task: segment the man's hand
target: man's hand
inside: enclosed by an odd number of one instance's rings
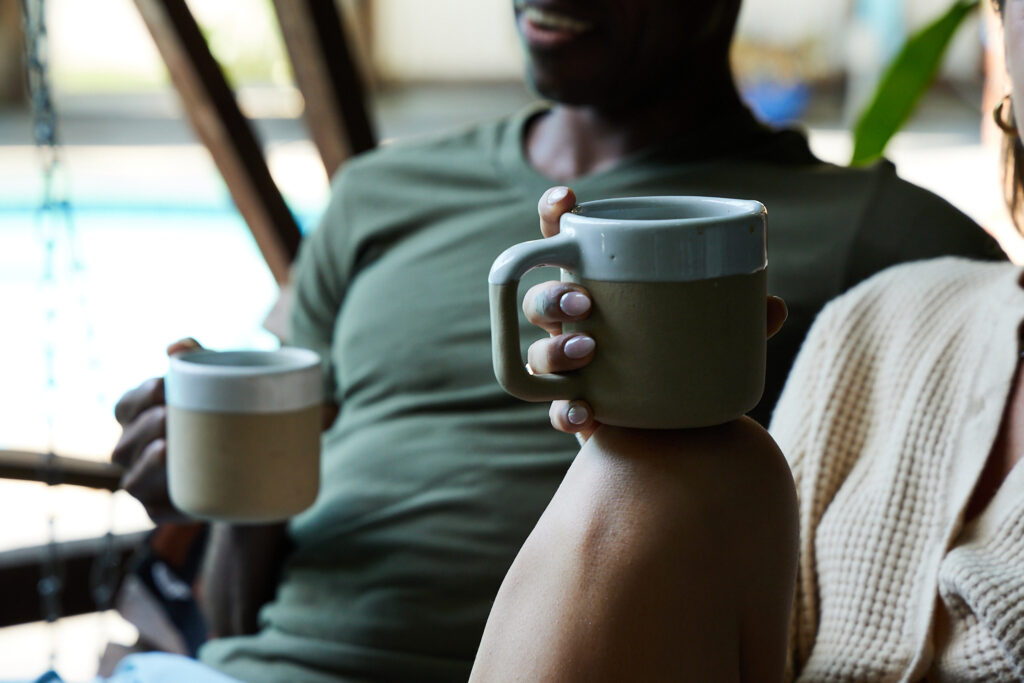
[[[586,319],[591,307],[591,300],[586,289],[576,284],[553,281],[534,286],[526,294],[523,306],[528,321],[549,333],[550,337],[533,343],[528,350],[529,369],[536,374],[554,373],[578,369],[587,365],[597,351],[595,340],[583,333],[562,334],[562,322]],[[549,414],[553,428],[563,432],[577,434],[582,442],[586,441],[599,425],[593,418],[593,412],[588,404],[581,400],[557,400],[552,402]],[[541,231],[545,239],[559,234],[559,217],[573,209],[577,199],[571,188],[559,186],[548,189],[537,202]],[[788,314],[784,300],[770,295],[767,299],[767,338],[771,337],[780,330]]]
[[[169,495],[166,468],[167,449],[166,440],[166,410],[163,378],[150,378],[122,396],[115,407],[115,417],[123,428],[123,432],[112,453],[111,460],[125,468],[121,483],[122,488],[139,500],[154,523],[194,521],[172,505]],[[202,348],[194,339],[188,338],[172,343],[167,349],[168,356]]]

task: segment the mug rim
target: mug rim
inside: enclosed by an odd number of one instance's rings
[[[225,350],[200,349],[170,356],[170,364],[174,372],[191,375],[246,376],[276,374],[308,369],[320,365],[320,356],[312,350],[295,347],[283,347],[278,349],[262,350],[255,349]],[[250,359],[259,359],[255,362],[244,362]]]
[[[570,213],[563,215],[564,219],[575,227],[592,226],[604,227],[625,224],[635,228],[681,226],[697,226],[727,223],[738,220],[764,217],[767,212],[764,205],[756,200],[694,195],[667,195],[659,196],[614,197],[589,201],[578,204]],[[681,216],[662,218],[625,218],[588,215],[588,211],[606,208],[626,209],[631,208],[641,208],[692,207],[698,205],[705,207],[709,205],[722,209],[721,213],[708,216]]]
[[[170,368],[164,378],[165,401],[169,407],[201,412],[270,413],[303,409],[322,403],[323,391],[320,357],[316,352],[302,348],[288,347],[270,351],[231,351],[199,350],[170,357]],[[202,361],[239,359],[257,357],[263,360],[280,361],[275,365],[232,365],[216,364]]]

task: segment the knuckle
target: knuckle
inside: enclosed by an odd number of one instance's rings
[[[528,291],[523,300],[522,309],[528,320],[535,323],[538,319],[538,313],[539,309],[538,302],[539,295],[536,285]]]
[[[160,473],[166,461],[166,439],[158,437],[146,445],[137,461],[137,465],[135,469],[141,472],[148,472]]]
[[[148,404],[158,404],[163,402],[163,388],[164,382],[162,377],[154,377],[147,380],[143,383],[143,391]]]
[[[165,405],[159,405],[148,408],[140,417],[139,420],[141,428],[150,433],[161,436],[165,433],[166,425],[167,409]]]
[[[115,446],[111,454],[111,461],[122,466],[128,466],[130,459],[130,450],[123,437]]]
[[[553,320],[554,318],[552,307],[552,287],[546,287],[539,292],[534,301],[535,309],[535,315],[542,320]]]
[[[559,431],[565,432],[569,431],[570,427],[566,418],[567,406],[566,402],[560,401],[553,404],[551,414],[552,425]]]
[[[557,371],[563,365],[560,345],[557,337],[535,341],[528,349],[528,357],[529,365],[536,374],[544,374]]]
[[[130,470],[125,473],[120,482],[121,488],[131,496],[141,500],[142,491],[140,489],[140,480],[138,474],[134,470]]]
[[[541,347],[548,342],[545,340],[539,340],[530,345],[527,352],[527,359],[530,367],[534,373],[546,373],[547,369],[543,360],[544,356],[544,352]]]
[[[122,427],[127,419],[126,414],[127,409],[126,402],[126,397],[122,396],[117,402],[114,407],[114,418]]]
[[[559,302],[566,290],[566,286],[560,283],[551,283],[551,285],[544,290],[543,294],[538,303],[544,316],[550,320],[563,320],[565,317],[559,306]]]
[[[167,454],[166,438],[159,438],[149,445],[148,461],[151,466],[159,467],[162,474],[163,469],[166,464]]]
[[[127,392],[119,399],[114,408],[114,414],[116,421],[124,427],[128,424],[137,412],[135,407],[138,400],[139,388]]]
[[[133,389],[127,392],[119,399],[114,408],[114,417],[120,425],[126,426],[137,418],[139,414],[154,405],[162,404],[164,399],[163,378],[155,377],[146,380]]]
[[[546,346],[544,352],[547,365],[550,368],[559,368],[565,365],[565,358],[562,347],[563,338],[553,338]]]
[[[543,321],[560,321],[569,318],[560,307],[561,298],[568,292],[574,290],[568,284],[556,281],[552,281],[533,286],[524,299],[523,307],[524,312],[532,322]]]

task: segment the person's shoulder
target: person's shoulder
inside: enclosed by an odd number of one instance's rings
[[[793,482],[786,461],[771,435],[754,420],[745,417],[720,425],[698,429],[676,430],[633,430],[604,425],[595,434],[585,449],[591,459],[607,469],[607,475],[639,482],[646,493],[641,504],[646,507],[645,515],[658,518],[668,523],[677,522],[685,524],[708,509],[729,501],[733,501],[715,522],[726,526],[737,523],[741,518],[751,521],[768,505],[784,512],[791,498]]]
[[[879,352],[887,356],[900,353],[926,329],[931,329],[937,319],[968,319],[994,307],[1018,290],[1019,268],[1007,262],[995,262],[953,257],[943,257],[904,263],[890,267],[863,281],[827,304],[816,318],[801,350],[801,356],[813,357],[815,363],[845,363],[876,362]]]
[[[870,202],[863,214],[861,230],[866,244],[882,244],[896,252],[918,258],[927,258],[949,255],[958,255],[977,259],[1004,260],[1005,256],[996,241],[970,217],[945,198],[925,188],[901,178],[892,162],[882,161],[870,167],[874,179]]]
[[[432,206],[457,205],[464,200],[466,190],[494,189],[502,187],[505,182],[499,174],[495,160],[497,147],[502,134],[509,122],[507,118],[464,126],[447,131],[383,142],[378,148],[348,160],[332,179],[331,200],[347,204],[350,218],[361,221],[364,209],[371,209],[378,214],[383,207],[389,215],[416,215]]]
[[[932,300],[951,301],[972,299],[987,289],[1005,288],[1007,280],[1015,280],[1020,269],[1006,261],[987,261],[955,256],[945,256],[902,263],[886,269],[865,280],[828,304],[823,312],[835,309],[854,311],[869,306],[878,309],[890,309],[911,306],[926,306]]]
[[[869,165],[850,167],[822,159],[813,151],[806,133],[796,128],[773,129],[763,125],[753,140],[742,147],[741,151],[729,160],[753,172],[761,183],[772,189],[782,197],[798,198],[803,204],[832,211],[842,222],[854,217],[859,218],[874,199],[879,187],[893,180],[898,181],[900,189],[911,186],[898,178],[893,164],[884,159]]]
[[[879,202],[886,205],[901,206],[907,203],[937,209],[970,223],[970,219],[941,197],[899,177],[894,163],[885,158],[860,166],[848,166],[819,158],[811,149],[806,137],[797,130],[786,129],[774,132],[766,151],[759,153],[758,159],[777,167],[784,172],[795,175],[818,187],[833,187],[842,191],[847,203],[856,203],[864,209]]]
[[[361,175],[378,172],[391,172],[398,169],[428,167],[435,168],[449,166],[456,160],[478,159],[488,153],[494,146],[503,129],[509,122],[509,117],[470,124],[438,132],[415,135],[395,140],[385,139],[374,149],[352,158],[339,171],[348,175]]]
[[[781,586],[767,574],[783,578],[790,570],[790,551],[795,558],[798,523],[795,484],[785,456],[771,435],[752,419],[744,417],[721,425],[687,430],[635,430],[601,425],[581,451],[563,485],[574,500],[572,523],[578,526],[582,518],[590,521],[578,534],[593,548],[615,547],[622,551],[614,561],[624,563],[624,572],[640,564],[677,567],[672,590],[687,591],[686,580],[705,586],[715,582],[728,588],[737,608],[746,603],[746,588],[761,580]]]
[[[849,166],[827,161],[817,156],[804,133],[796,129],[765,130],[758,142],[742,155],[746,160],[768,165],[784,176],[798,179],[814,190],[828,192],[831,187],[840,194],[828,196],[832,203],[842,202],[847,210],[859,210],[859,215],[872,221],[891,222],[909,216],[924,216],[957,225],[977,227],[975,222],[941,196],[901,178],[894,163],[883,157],[869,164]]]
[[[929,212],[931,216],[939,216],[952,223],[965,224],[976,227],[976,223],[946,199],[932,191],[906,180],[899,175],[896,164],[884,158],[860,169],[848,169],[853,172],[859,170],[871,174],[875,189],[873,201],[883,206],[900,207],[901,211],[911,210],[922,213]]]

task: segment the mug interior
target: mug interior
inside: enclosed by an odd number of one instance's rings
[[[293,370],[318,365],[319,359],[314,352],[303,349],[291,348],[264,351],[256,350],[222,351],[201,350],[180,355],[176,359],[189,366],[195,372],[269,372]]]
[[[560,218],[563,239],[573,242],[578,254],[576,261],[568,270],[586,279],[623,282],[685,282],[754,272],[765,268],[767,263],[765,235],[766,209],[761,203],[753,200],[695,196],[655,196],[606,199],[584,203]]]
[[[748,200],[708,197],[668,197],[623,198],[599,200],[580,204],[574,211],[575,215],[597,219],[641,221],[677,221],[682,220],[731,217],[755,214],[760,211],[760,204]]]

